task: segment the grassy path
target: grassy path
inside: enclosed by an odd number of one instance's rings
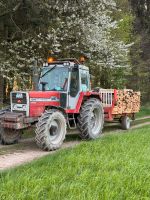
[[[75,200],[100,200],[98,199],[107,200],[121,200],[125,200],[150,199],[150,177],[149,173],[150,167],[150,126],[146,126],[141,128],[129,131],[124,134],[115,134],[107,135],[95,141],[83,142],[75,148],[64,149],[50,156],[49,155],[31,163],[6,172],[2,172],[0,176],[0,186],[1,190],[0,195],[0,199],[14,200],[18,199],[23,200],[27,199],[32,200],[38,199],[43,200],[47,199],[54,200],[66,200],[70,199]]]
[[[28,139],[23,139],[19,144],[8,146],[4,146],[0,145],[0,170],[2,170],[14,167],[22,164],[27,163],[33,160],[44,156],[49,154],[53,154],[57,152],[57,151],[49,152],[45,152],[41,150],[37,147],[33,138],[26,138]],[[60,151],[61,149],[73,147],[78,144],[84,142],[79,138],[77,130],[76,132],[75,130],[75,134],[67,135],[66,141],[65,142],[60,150],[57,150]],[[103,136],[105,136],[107,134],[111,134],[124,132],[128,133],[128,131],[123,131],[114,124],[109,124],[108,127],[105,127]],[[133,129],[148,125],[150,125],[150,121],[148,122],[144,122],[142,121],[144,123],[140,124],[135,124],[135,125],[131,127]],[[143,120],[148,119],[146,118],[140,118],[140,121]]]

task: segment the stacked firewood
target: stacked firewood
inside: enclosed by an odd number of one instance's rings
[[[115,104],[115,107],[113,109],[112,114],[116,114],[129,113],[134,113],[139,112],[140,108],[140,92],[134,92],[133,90],[125,89],[123,90],[117,90],[117,100]]]

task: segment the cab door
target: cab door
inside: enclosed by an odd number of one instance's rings
[[[78,102],[80,91],[80,81],[79,72],[79,68],[73,68],[70,73],[70,81],[69,85],[68,98],[68,109],[75,109]]]

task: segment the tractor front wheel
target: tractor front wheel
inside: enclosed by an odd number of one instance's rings
[[[42,149],[47,151],[59,149],[62,144],[65,138],[66,132],[66,120],[62,112],[56,109],[53,109],[45,111],[39,120],[36,126],[37,126],[36,131],[36,135],[35,139],[38,146]]]
[[[18,143],[18,142],[21,137],[21,132],[18,130],[6,128],[0,128],[0,135],[1,143],[4,145],[9,145],[13,144]]]
[[[102,132],[104,121],[104,113],[102,104],[99,99],[94,98],[90,98],[82,105],[78,119],[78,125],[80,132],[80,137],[83,139],[95,139],[99,137]]]

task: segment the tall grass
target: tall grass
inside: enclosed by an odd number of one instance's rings
[[[51,199],[49,200],[78,200],[82,199],[89,200],[107,200],[116,199],[123,200],[127,199],[129,200],[150,199],[150,126],[130,131],[126,134],[123,133],[105,136],[95,141],[85,142],[76,147],[60,151],[24,166],[19,167],[15,169],[0,173],[0,199],[15,200],[43,200]]]

